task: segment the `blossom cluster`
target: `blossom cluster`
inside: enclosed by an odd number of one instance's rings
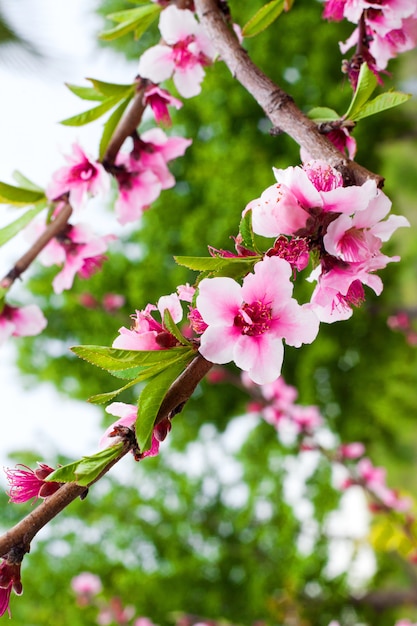
[[[343,187],[343,179],[339,172],[323,161],[315,160],[298,167],[290,167],[285,170],[273,168],[277,183],[267,188],[258,199],[251,201],[245,210],[252,210],[252,220],[254,232],[265,237],[292,237],[287,246],[281,244],[279,250],[272,249],[271,254],[277,253],[290,261],[296,269],[301,268],[296,264],[302,260],[301,267],[305,267],[305,248],[318,257],[319,261],[310,278],[318,283],[311,297],[311,308],[322,322],[331,323],[335,321],[347,319],[352,315],[352,306],[359,306],[365,299],[363,285],[369,285],[378,296],[383,288],[382,281],[374,272],[385,267],[389,262],[398,261],[399,257],[388,257],[381,252],[381,247],[398,227],[410,225],[405,217],[392,215],[386,219],[391,207],[391,202],[372,179],[359,186]],[[291,259],[295,241],[302,254],[296,261]]]
[[[417,10],[416,3],[412,0],[385,0],[374,2],[370,0],[326,0],[324,14],[325,18],[338,21],[345,18],[351,22],[358,25],[346,42],[340,44],[342,53],[357,45],[357,53],[362,55],[363,59],[376,74],[385,69],[390,59],[395,57],[400,53],[410,50],[415,47],[417,40]]]

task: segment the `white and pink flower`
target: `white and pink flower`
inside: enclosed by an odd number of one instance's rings
[[[254,266],[254,272],[244,277],[242,286],[231,278],[225,277],[208,278],[201,281],[197,301],[197,308],[207,326],[201,337],[200,352],[208,360],[218,364],[234,361],[238,367],[247,372],[254,382],[262,384],[274,381],[280,375],[283,358],[283,339],[290,345],[297,347],[304,343],[311,343],[317,335],[319,323],[317,318],[307,305],[300,305],[292,296],[293,286],[290,280],[292,271],[290,265],[284,260],[277,257],[268,257]]]
[[[181,137],[168,137],[160,128],[155,128],[146,132],[135,141],[132,153],[119,153],[116,160],[116,170],[114,174],[119,188],[119,195],[115,205],[115,209],[119,222],[123,224],[139,219],[144,211],[158,198],[162,190],[175,186],[175,179],[167,167],[167,163],[183,154],[192,141]]]
[[[100,269],[106,257],[104,255],[108,247],[108,243],[116,238],[114,235],[98,236],[94,234],[88,225],[78,224],[74,226],[69,225],[63,234],[50,241],[39,256],[41,263],[48,267],[54,265],[62,265],[63,269],[56,275],[52,284],[56,294],[72,287],[74,279],[77,274],[82,278],[88,278]]]
[[[47,325],[47,321],[39,307],[33,304],[21,307],[16,307],[5,304],[0,313],[0,344],[4,342],[8,337],[12,336],[16,337],[23,336],[33,336],[41,333]]]
[[[181,10],[172,5],[162,11],[159,22],[159,28],[164,43],[149,48],[140,58],[138,72],[141,77],[150,79],[155,83],[160,83],[172,76],[176,87],[181,96],[188,98],[198,95],[201,90],[201,83],[204,77],[204,67],[212,63],[215,52],[212,44],[192,12],[186,9]]]
[[[122,326],[119,330],[119,336],[113,341],[113,347],[121,349],[136,350],[159,350],[173,347],[177,342],[174,336],[169,333],[164,327],[162,322],[157,321],[153,316],[152,313],[158,310],[160,314],[161,320],[163,320],[165,310],[168,309],[174,322],[177,323],[181,321],[183,314],[182,307],[178,296],[175,292],[167,296],[163,296],[159,299],[157,308],[155,305],[148,304],[143,311],[138,311],[132,316],[133,322],[131,329]]]
[[[111,446],[118,442],[120,440],[117,435],[112,437],[115,427],[120,426],[132,429],[136,423],[138,407],[137,406],[120,402],[114,402],[106,407],[106,412],[119,418],[115,422],[108,427],[99,441],[99,448],[105,448]],[[141,454],[141,458],[156,456],[159,452],[159,444],[162,439],[158,437],[158,432],[154,432],[152,436],[151,448]],[[155,430],[157,431],[157,426]]]
[[[89,196],[94,196],[100,193],[104,194],[110,189],[110,180],[109,176],[100,163],[88,157],[79,145],[74,143],[72,147],[73,151],[71,155],[66,156],[65,158],[69,165],[62,167],[53,174],[52,179],[46,190],[47,197],[52,201],[56,201],[68,192],[70,205],[76,210],[82,208]]]

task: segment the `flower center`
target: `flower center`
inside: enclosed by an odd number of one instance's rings
[[[245,303],[239,310],[239,312],[234,319],[234,325],[238,327],[243,335],[256,336],[260,335],[269,330],[271,324],[272,314],[272,310],[270,306],[258,300],[250,304]]]
[[[75,181],[87,181],[91,180],[95,178],[97,174],[97,168],[88,161],[77,165],[72,168],[72,179]]]
[[[183,69],[190,66],[194,66],[198,61],[197,56],[189,49],[189,45],[193,42],[195,38],[194,35],[190,35],[182,40],[176,43],[172,48],[174,61],[176,66]]]

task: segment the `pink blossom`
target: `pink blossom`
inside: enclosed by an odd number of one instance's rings
[[[312,432],[322,425],[323,419],[317,406],[311,406],[293,405],[289,411],[288,416],[293,424],[297,427],[298,432],[302,433],[305,432]]]
[[[84,598],[89,600],[92,596],[96,595],[101,592],[102,586],[101,579],[97,576],[89,572],[81,572],[80,574],[72,578],[71,582],[71,586],[74,592],[78,595]]]
[[[125,303],[125,298],[123,295],[111,293],[108,293],[103,296],[103,308],[108,312],[113,312],[121,308]]]
[[[46,266],[57,265],[63,265],[63,269],[56,275],[52,283],[55,293],[62,293],[65,289],[70,289],[77,274],[82,278],[88,278],[99,269],[106,258],[103,253],[107,250],[107,243],[115,239],[115,235],[108,235],[101,237],[95,235],[87,224],[78,224],[74,226],[69,225],[64,233],[49,242],[40,255],[39,259]]]
[[[10,486],[9,494],[9,501],[15,503],[22,503],[34,498],[45,498],[51,495],[61,487],[61,483],[44,480],[55,470],[44,463],[38,463],[39,467],[35,470],[20,464],[13,468],[6,468],[5,473]]]
[[[359,461],[357,468],[358,476],[366,488],[368,488],[386,507],[399,511],[405,511],[409,509],[411,505],[410,499],[405,498],[399,498],[396,492],[388,488],[385,481],[386,479],[386,472],[385,468],[373,466],[372,462],[368,458],[364,458]]]
[[[361,457],[365,452],[365,446],[360,442],[354,442],[340,445],[337,451],[342,459],[355,459]]]
[[[69,165],[61,168],[54,173],[51,182],[47,188],[46,192],[47,196],[50,200],[55,201],[68,192],[70,203],[74,209],[79,209],[83,207],[88,196],[107,192],[110,186],[110,180],[108,175],[101,164],[89,158],[84,152],[78,144],[74,143],[72,154],[65,157]]]
[[[21,336],[33,336],[39,334],[46,327],[47,322],[42,312],[37,305],[34,304],[21,307],[14,307],[5,303],[0,313],[0,344],[4,342],[8,337],[12,336],[16,337]]]
[[[119,336],[113,341],[113,347],[122,349],[135,350],[157,350],[172,347],[177,343],[175,337],[164,328],[163,323],[157,321],[151,314],[158,309],[162,320],[163,320],[165,309],[168,309],[175,323],[181,321],[183,313],[179,298],[177,294],[173,293],[168,296],[162,296],[158,302],[158,307],[148,304],[143,311],[136,311],[136,314],[132,316],[133,324],[130,329],[123,327],[119,329]]]
[[[199,94],[201,90],[201,83],[204,77],[204,67],[212,62],[214,55],[213,46],[199,23],[192,12],[186,9],[181,10],[172,4],[161,13],[159,27],[164,43],[149,48],[140,58],[138,72],[141,77],[151,79],[154,83],[159,83],[173,76],[174,83],[181,96],[188,98]]]
[[[278,184],[270,187],[265,190],[259,199],[251,201],[244,210],[252,209],[252,220],[254,232],[267,237],[275,237],[279,235],[293,235],[306,228],[309,219],[309,232],[316,228],[321,215],[325,213],[350,213],[364,209],[375,195],[376,191],[376,183],[371,180],[367,181],[361,186],[355,186],[343,187],[343,179],[339,172],[325,162],[318,160],[313,160],[300,167],[290,167],[285,170],[273,169]]]
[[[115,204],[115,210],[118,220],[122,225],[139,219],[144,211],[159,197],[162,186],[157,176],[150,170],[143,169],[137,161],[129,155],[119,153],[116,162],[118,169],[114,174],[118,185],[119,194]]]
[[[372,288],[378,296],[382,292],[383,286],[381,279],[377,276],[370,273],[359,264],[344,267],[336,267],[332,270],[321,275],[318,283],[311,297],[311,305],[320,321],[328,323],[349,319],[353,315],[352,306],[358,307],[364,302],[365,298],[364,290],[362,284],[366,284]]]
[[[280,375],[283,358],[283,339],[290,345],[298,347],[303,343],[311,343],[316,337],[318,330],[318,320],[307,304],[300,306],[292,296],[293,286],[290,281],[291,267],[286,261],[277,257],[268,257],[254,266],[254,273],[245,276],[242,286],[228,276],[201,280],[197,302],[197,307],[204,321],[208,326],[201,337],[200,352],[208,360],[218,364],[234,361],[236,365],[248,373],[252,380],[260,384],[271,382]]]
[[[152,84],[145,89],[144,96],[144,104],[150,106],[154,115],[156,122],[169,126],[172,124],[171,118],[169,113],[168,106],[174,106],[178,111],[184,104],[179,100],[171,95],[168,91],[161,88],[156,85]]]
[[[134,142],[134,150],[129,154],[119,153],[116,162],[116,170],[114,174],[119,186],[119,195],[114,208],[121,224],[139,219],[142,214],[159,196],[162,189],[166,189],[175,185],[175,179],[167,167],[167,163],[175,158],[183,155],[187,147],[191,144],[191,140],[180,137],[168,137],[161,129],[155,128],[146,132]]]
[[[11,618],[11,614],[9,606],[12,588],[17,595],[21,595],[23,592],[20,573],[21,563],[5,559],[0,563],[0,618],[7,610]]]
[[[136,619],[133,625],[134,626],[156,626],[149,618],[145,617],[140,617]]]
[[[110,436],[116,426],[123,426],[131,429],[134,427],[137,417],[137,406],[120,402],[114,402],[106,407],[106,412],[119,418],[107,428],[99,442],[99,448],[106,448],[118,442],[118,438]],[[162,439],[157,437],[158,433],[154,432],[152,436],[151,448],[143,453],[141,454],[141,458],[156,456],[159,452],[159,444]]]

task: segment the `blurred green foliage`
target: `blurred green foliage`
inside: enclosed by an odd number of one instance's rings
[[[118,596],[162,626],[171,623],[173,610],[244,624],[256,623],[327,626],[333,618],[346,626],[361,622],[390,626],[396,613],[388,609],[377,615],[368,605],[353,600],[346,573],[331,579],[325,571],[333,549],[327,533],[326,518],[337,506],[340,496],[333,488],[329,463],[323,458],[306,482],[303,496],[311,508],[307,521],[296,514],[286,494],[287,462],[297,451],[281,446],[272,428],[265,423],[255,425],[237,452],[230,452],[232,418],[245,412],[246,396],[232,386],[202,383],[182,414],[174,419],[174,428],[160,457],[136,465],[123,463],[124,474],[94,487],[86,501],[74,503],[36,542],[24,565],[25,596],[12,604],[14,624],[23,626],[94,624],[94,609],[77,607],[69,587],[71,578],[85,569],[101,575],[106,597]],[[171,165],[179,185],[165,192],[143,217],[140,227],[116,245],[101,273],[86,282],[76,279],[73,291],[52,297],[50,283],[55,270],[40,270],[29,282],[49,321],[43,335],[19,341],[19,367],[29,382],[52,381],[61,392],[82,400],[117,386],[118,381],[72,356],[67,347],[77,344],[110,345],[121,325],[129,326],[129,315],[195,276],[173,262],[173,255],[205,255],[208,245],[230,249],[243,207],[273,181],[272,168],[299,164],[298,148],[289,137],[269,135],[270,125],[260,108],[219,63],[208,69],[201,96],[186,102],[174,116],[173,132],[194,139],[185,156]],[[417,349],[387,327],[387,317],[404,307],[416,308],[415,276],[417,251],[414,235],[401,230],[394,238],[388,253],[405,257],[382,272],[385,290],[378,299],[368,290],[366,304],[347,322],[322,327],[317,341],[300,349],[287,348],[283,374],[288,383],[296,385],[302,403],[319,405],[331,428],[344,442],[362,440],[375,463],[388,466],[391,484],[417,494],[416,465]],[[246,45],[254,61],[292,96],[303,111],[320,104],[345,112],[352,92],[340,70],[341,58],[336,43],[349,35],[351,26],[321,21],[322,4],[309,0],[297,0],[294,9]],[[417,188],[415,149],[410,139],[417,128],[412,104],[361,122],[355,132],[359,148],[357,161],[387,177],[386,189],[393,201],[394,213],[403,213],[416,225],[414,206]],[[369,588],[411,584],[406,567],[390,555],[380,554],[375,577],[368,582]],[[156,28],[137,43],[123,37],[111,45],[133,59],[157,38]],[[229,2],[235,22],[244,23],[263,2],[240,3]],[[105,293],[123,293],[127,302],[117,313],[107,314],[101,304]],[[102,15],[133,6],[118,0],[103,0],[99,10]],[[91,293],[99,304],[93,309],[82,308],[79,297]],[[4,507],[3,526],[18,518],[17,507]],[[127,392],[119,399],[134,403],[134,392]],[[417,57],[406,56],[411,69]],[[389,70],[403,69],[398,61]],[[387,77],[385,87],[395,82]]]

